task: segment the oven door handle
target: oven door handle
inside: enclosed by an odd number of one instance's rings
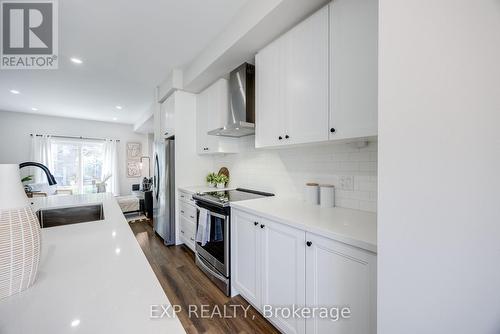
[[[217,217],[222,219],[225,220],[227,219],[227,216],[216,213],[209,211],[208,210],[208,214],[211,216]]]
[[[218,279],[222,281],[226,281],[227,279],[227,278],[216,272],[212,269],[209,268],[205,263],[203,258],[202,258],[197,254],[196,256],[198,260],[197,262],[203,267],[203,269]]]
[[[198,214],[201,209],[204,209],[208,211],[208,215],[220,218],[224,220],[227,220],[228,216],[222,214],[216,213],[212,211],[209,209],[203,207],[199,205],[195,205],[195,206],[198,211]]]

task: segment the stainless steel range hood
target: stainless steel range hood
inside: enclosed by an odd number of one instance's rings
[[[229,94],[228,123],[222,128],[209,131],[208,134],[211,135],[231,137],[241,137],[255,134],[255,67],[249,63],[244,63],[234,70],[230,72],[229,85]]]

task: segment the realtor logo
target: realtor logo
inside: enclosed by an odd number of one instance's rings
[[[2,22],[1,27],[1,69],[56,69],[58,65],[57,57],[58,47],[57,4],[56,0],[9,1],[5,0],[1,2],[1,18]]]

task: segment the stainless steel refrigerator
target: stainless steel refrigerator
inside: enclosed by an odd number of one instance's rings
[[[175,158],[175,142],[174,138],[169,138],[155,143],[154,174],[153,185],[154,187],[153,225],[154,231],[163,238],[165,245],[171,245],[175,244]]]

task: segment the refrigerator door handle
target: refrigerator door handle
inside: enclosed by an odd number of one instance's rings
[[[155,195],[157,201],[159,198],[159,194],[160,176],[159,163],[158,154],[155,154],[155,181],[154,179]]]

